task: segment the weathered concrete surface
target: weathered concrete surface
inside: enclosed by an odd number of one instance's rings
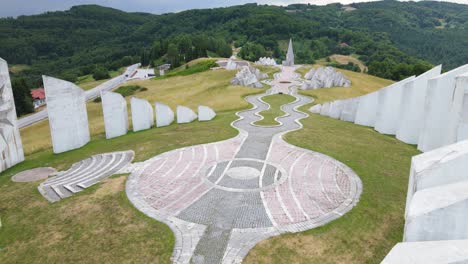
[[[464,181],[451,184],[434,187],[418,191],[414,194],[407,211],[406,218],[404,238],[404,242],[441,240],[447,240],[468,239],[468,227],[467,223],[468,213],[468,181]]]
[[[0,57],[0,155],[0,172],[1,172],[23,161],[24,161],[24,154],[22,145],[22,141],[20,136],[14,100],[7,62]]]
[[[194,111],[187,107],[183,106],[177,106],[177,122],[178,124],[189,123],[193,122],[196,118],[197,120],[197,115]]]
[[[201,121],[209,121],[215,118],[216,116],[216,114],[214,110],[209,107],[205,106],[199,106],[198,109],[198,120]]]
[[[351,81],[344,76],[341,72],[337,72],[333,67],[321,67],[317,68],[312,68],[309,72],[305,74],[306,81],[301,85],[301,89],[305,90],[314,89],[324,88],[339,87],[348,87],[351,85]]]
[[[427,89],[427,93],[425,107],[425,115],[423,128],[422,128],[418,144],[418,149],[424,152],[447,145],[455,143],[457,139],[458,123],[459,116],[455,115],[452,111],[452,105],[456,88],[456,77],[468,72],[468,64],[467,64],[429,80]]]
[[[428,81],[431,79],[440,75],[442,68],[441,64],[419,76],[412,81],[405,84],[403,90],[400,113],[399,114],[399,123],[396,136],[400,141],[410,144],[417,144],[419,140],[419,136],[423,125],[425,112],[424,109],[426,97]]]
[[[327,116],[329,116],[331,104],[331,102],[327,102],[327,103],[322,104],[320,112],[320,115]]]
[[[320,114],[322,106],[321,104],[318,104],[313,106],[308,110],[312,113],[316,114]]]
[[[285,62],[284,60],[283,62],[283,66],[287,66],[291,67],[295,65],[295,57],[293,48],[292,39],[290,39],[287,53]]]
[[[12,181],[15,182],[32,182],[46,179],[51,175],[57,172],[55,168],[47,167],[39,167],[41,168],[37,168],[24,171],[17,174],[12,177]]]
[[[454,98],[451,111],[455,115],[454,120],[457,131],[457,141],[460,141],[468,139],[468,73],[458,76],[456,80],[456,86]]]
[[[468,140],[467,140],[418,155],[412,158],[406,206],[406,210],[407,212],[414,194],[418,191],[438,186],[464,181],[468,181]]]
[[[161,127],[168,126],[174,122],[175,115],[171,108],[167,105],[157,102],[155,104],[156,121],[156,125],[157,127]]]
[[[434,264],[449,263],[456,264],[468,263],[468,240],[449,240],[445,241],[412,242],[410,242],[397,244],[385,258],[381,264]]]
[[[126,101],[122,95],[118,93],[110,92],[103,92],[101,95],[103,112],[106,135],[106,138],[109,139],[121,136],[127,134],[128,130],[128,116],[127,105]]]
[[[340,119],[344,121],[350,122],[354,122],[356,117],[357,111],[359,105],[360,97],[355,97],[357,98],[353,98],[345,100],[343,104],[344,104]]]
[[[253,67],[247,66],[243,66],[241,69],[231,81],[232,86],[233,85],[238,85],[242,86],[258,88],[262,88],[263,86],[260,80],[267,78],[268,78],[268,75]]]
[[[342,100],[338,100],[330,103],[330,106],[328,116],[335,119],[340,119],[341,115],[344,105]]]
[[[414,80],[414,76],[410,77],[379,90],[379,97],[378,102],[377,115],[375,123],[375,130],[382,134],[395,135],[399,124],[400,118],[401,103],[404,85],[410,81]]]
[[[53,149],[54,153],[60,153],[80,148],[89,142],[90,136],[87,113],[85,92],[73,83],[47,76],[43,76],[44,90],[45,88],[48,115]]]
[[[357,124],[365,126],[374,127],[376,121],[377,115],[378,104],[379,96],[379,91],[376,91],[360,97],[358,108],[356,113],[355,124]]]
[[[131,99],[131,107],[132,117],[133,131],[135,132],[143,130],[150,129],[154,124],[154,118],[153,109],[150,103],[146,100],[133,97]]]
[[[277,65],[276,61],[272,58],[261,57],[258,61],[257,61],[254,63],[258,65],[269,66],[275,66]]]

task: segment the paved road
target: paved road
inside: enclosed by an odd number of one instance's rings
[[[251,248],[261,240],[287,232],[301,232],[327,223],[341,216],[352,208],[358,201],[361,191],[361,182],[355,173],[345,165],[327,156],[290,145],[281,138],[284,133],[303,127],[298,121],[308,115],[298,111],[298,107],[311,102],[309,98],[297,94],[295,86],[301,83],[293,67],[282,67],[282,73],[276,74],[270,90],[264,94],[246,97],[256,107],[238,113],[240,119],[232,124],[240,131],[239,136],[229,140],[175,150],[138,164],[133,164],[127,186],[128,197],[137,208],[146,214],[169,225],[176,235],[176,246],[173,257],[173,263],[240,263]],[[260,99],[269,94],[280,92],[290,94],[297,98],[294,102],[281,107],[288,114],[277,119],[282,125],[270,127],[252,125],[260,118],[257,114],[270,106]]]
[[[108,91],[113,89],[125,82],[128,78],[125,76],[130,76],[139,66],[139,64],[135,64],[128,67],[125,73],[106,82],[90,90],[86,91],[86,101],[92,100],[100,96],[101,91]],[[48,118],[47,108],[46,108],[36,113],[25,117],[18,120],[18,124],[19,128],[23,128],[31,125],[41,121]]]

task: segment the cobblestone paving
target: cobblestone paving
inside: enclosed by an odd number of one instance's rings
[[[240,263],[251,248],[261,240],[287,232],[301,232],[327,223],[341,216],[352,208],[358,201],[362,188],[360,180],[354,172],[343,164],[327,156],[288,144],[281,138],[284,133],[302,128],[299,120],[307,115],[297,110],[298,107],[310,102],[309,98],[298,95],[295,87],[300,84],[300,78],[293,67],[282,67],[282,72],[275,75],[275,79],[270,81],[272,88],[264,94],[245,98],[256,107],[238,113],[240,118],[231,124],[241,132],[236,138],[220,142],[189,147],[168,152],[141,163],[135,164],[128,168],[131,175],[127,183],[127,192],[131,201],[139,210],[152,217],[169,225],[176,235],[176,246],[173,256],[173,263]],[[281,93],[296,96],[296,101],[281,107],[286,115],[277,119],[281,126],[265,127],[253,125],[261,117],[257,114],[270,106],[260,99],[269,94]]]

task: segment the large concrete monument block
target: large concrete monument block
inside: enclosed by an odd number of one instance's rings
[[[376,117],[377,119],[377,114],[379,95],[379,91],[377,91],[360,97],[358,108],[356,113],[355,124],[372,127],[375,125]]]
[[[454,122],[456,122],[457,130],[457,141],[460,141],[468,139],[468,73],[466,73],[457,77],[456,88],[454,97],[454,101],[452,105],[452,111],[455,115]]]
[[[399,115],[401,108],[401,102],[403,91],[404,85],[410,81],[414,80],[414,75],[399,82],[393,84],[379,91],[379,104],[377,112],[377,116],[375,124],[375,130],[382,134],[395,135],[399,124]]]
[[[464,181],[468,181],[468,140],[467,140],[418,155],[412,158],[410,175],[408,189],[406,208],[407,213],[414,194],[418,191],[443,185]]]
[[[124,98],[121,94],[112,92],[102,92],[101,95],[103,111],[105,127],[106,134],[106,138],[109,139],[121,136],[127,134],[128,130],[128,117],[127,104]]]
[[[60,153],[80,148],[89,142],[90,138],[86,105],[86,97],[84,91],[73,83],[47,76],[43,76],[43,80],[46,97],[48,115],[53,149],[54,153]]]
[[[456,97],[454,97],[456,89],[456,77],[465,73],[468,73],[468,64],[443,74],[437,77],[430,79],[428,83],[427,93],[425,105],[425,111],[424,124],[420,136],[418,144],[418,149],[424,152],[457,142],[457,134],[458,130],[459,116],[454,113],[452,109],[453,103]]]
[[[287,53],[286,59],[287,60],[283,61],[283,66],[294,66],[295,64],[294,60],[295,60],[294,52],[293,48],[292,39],[290,39],[290,40]]]
[[[360,97],[356,97],[358,98],[353,98],[345,100],[343,108],[340,119],[344,121],[350,122],[354,122],[355,120],[357,111],[359,104]]]
[[[438,241],[416,242],[398,243],[384,259],[381,264],[422,264],[459,263],[468,263],[468,240],[450,240],[446,241]]]
[[[206,106],[199,106],[198,109],[198,120],[201,121],[209,121],[215,118],[216,116],[216,114],[214,110]]]
[[[468,239],[468,226],[467,222],[468,216],[468,181],[454,183],[426,189],[416,192],[413,197],[407,211],[406,218],[404,238],[404,242],[441,240],[449,240]]]
[[[329,102],[322,104],[320,112],[320,115],[329,116],[330,108],[331,103]]]
[[[131,107],[132,117],[133,131],[135,132],[143,130],[150,129],[154,124],[154,118],[153,109],[150,103],[146,100],[133,97],[131,99]]]
[[[401,107],[399,115],[399,123],[396,136],[400,141],[410,144],[417,144],[419,140],[419,136],[422,128],[425,114],[424,108],[428,82],[429,80],[440,75],[442,68],[441,64],[419,76],[415,79],[405,84],[403,89]]]
[[[156,102],[155,104],[156,120],[156,125],[157,127],[161,127],[168,126],[174,122],[175,117],[174,113],[171,108],[167,105],[160,103]]]
[[[190,123],[197,119],[197,115],[194,111],[187,107],[183,106],[177,106],[177,123],[181,124],[186,123]]]
[[[313,106],[308,110],[312,113],[316,114],[320,114],[322,106],[321,104],[318,104]]]
[[[1,152],[0,161],[0,172],[1,172],[23,161],[24,161],[24,154],[22,144],[22,142],[19,131],[14,100],[7,62],[0,57],[0,154]]]
[[[335,119],[340,119],[343,108],[344,107],[343,102],[342,100],[338,100],[330,103],[330,107],[329,111],[328,116]]]

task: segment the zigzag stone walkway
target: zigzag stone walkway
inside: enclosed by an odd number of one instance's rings
[[[270,83],[274,86],[265,94],[245,98],[256,107],[252,109],[238,113],[240,119],[231,124],[241,132],[237,137],[225,141],[179,149],[155,157],[145,162],[132,165],[130,178],[127,182],[127,193],[130,200],[139,210],[152,217],[169,225],[176,234],[176,245],[173,255],[173,263],[240,263],[252,247],[261,240],[283,233],[304,231],[324,224],[341,216],[352,208],[358,201],[362,189],[360,180],[354,172],[343,164],[327,156],[288,144],[281,138],[284,133],[302,128],[299,119],[306,117],[305,113],[299,112],[296,108],[310,102],[309,98],[298,95],[294,86],[299,84],[299,76],[293,67],[283,67],[281,73],[275,75],[275,79]],[[265,95],[279,92],[291,94],[298,99],[294,102],[281,107],[288,114],[276,119],[283,125],[272,127],[260,127],[251,124],[261,118],[255,114],[270,107],[260,99]]]

